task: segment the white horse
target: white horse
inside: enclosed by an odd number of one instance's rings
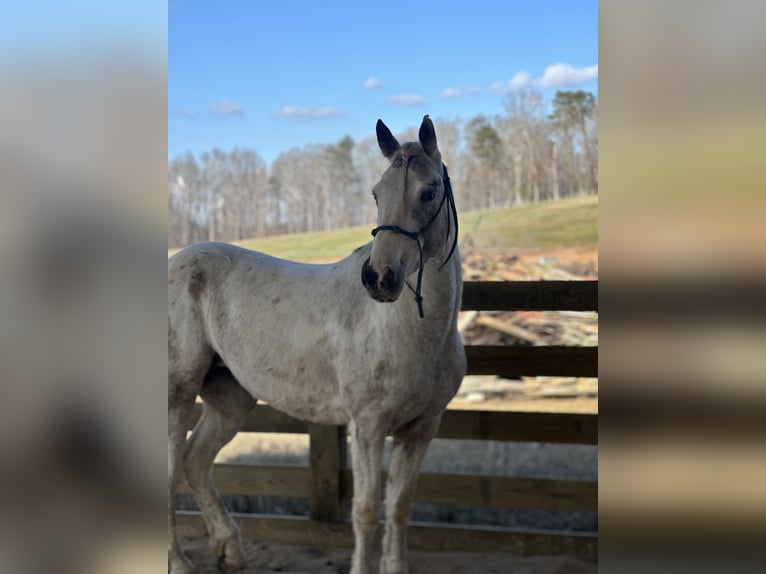
[[[376,129],[380,150],[392,162],[372,191],[378,206],[378,226],[373,232],[374,240],[335,264],[311,265],[286,261],[226,244],[201,243],[182,250],[168,261],[168,457],[169,571],[174,574],[193,572],[192,566],[182,554],[175,531],[175,492],[183,471],[199,505],[219,567],[230,573],[245,567],[238,528],[226,512],[213,485],[211,468],[216,453],[238,432],[258,399],[301,420],[330,425],[350,425],[354,481],[353,522],[355,541],[351,573],[371,572],[371,547],[377,529],[381,494],[381,456],[386,435],[394,437],[385,501],[386,518],[380,573],[407,573],[406,528],[420,464],[429,443],[437,432],[443,411],[456,392],[466,371],[465,355],[456,324],[462,293],[461,263],[457,248],[457,218],[447,171],[441,159],[432,122],[426,115],[419,130],[419,141],[400,144],[379,119]],[[186,434],[196,395],[204,398],[203,414],[187,441]],[[416,296],[401,296],[405,284]],[[220,368],[221,362],[230,373],[222,377]]]

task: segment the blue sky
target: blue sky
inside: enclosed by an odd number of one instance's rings
[[[382,118],[395,134],[418,124],[423,115],[452,119],[502,113],[504,93],[520,85],[536,86],[548,98],[558,89],[581,89],[597,92],[598,37],[597,2],[481,0],[396,1],[389,2],[284,0],[198,2],[171,0],[168,7],[168,156],[172,158],[188,150],[196,154],[214,148],[251,147],[270,163],[280,152],[309,143],[331,143],[347,134],[358,140],[373,136],[376,119]]]

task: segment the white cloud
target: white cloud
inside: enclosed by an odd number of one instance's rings
[[[392,96],[388,100],[389,104],[400,105],[417,106],[426,104],[427,102],[424,98],[419,95],[413,94],[401,94]]]
[[[194,114],[186,109],[182,108],[177,110],[177,115],[182,118],[187,120],[191,120],[195,118]]]
[[[369,90],[378,89],[382,88],[384,84],[378,77],[372,76],[367,79],[363,84],[364,88]]]
[[[463,97],[467,95],[479,93],[481,91],[479,87],[473,86],[467,87],[447,88],[441,91],[441,97],[447,99],[451,99]]]
[[[497,82],[490,87],[490,91],[495,93],[504,94],[530,87],[534,85],[531,75],[527,72],[522,70],[516,73],[507,83]]]
[[[507,88],[506,89],[506,84],[501,82],[495,82],[489,88],[491,92],[496,93],[504,93]]]
[[[593,80],[598,79],[598,65],[580,68],[576,68],[568,64],[558,63],[547,67],[543,75],[537,82],[541,87],[558,88],[570,86],[584,83]]]
[[[275,116],[278,117],[288,119],[295,119],[304,120],[319,119],[343,116],[343,112],[335,108],[327,106],[312,108],[301,108],[287,105],[289,106],[284,106]]]
[[[513,91],[517,91],[528,87],[532,84],[532,80],[531,75],[527,72],[522,70],[516,73],[512,79],[508,83],[508,88]]]
[[[220,116],[239,116],[244,114],[245,110],[241,105],[227,101],[221,101],[212,105],[210,108],[211,113]]]

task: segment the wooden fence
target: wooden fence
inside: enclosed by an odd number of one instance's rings
[[[222,494],[309,497],[310,518],[235,514],[244,538],[276,543],[321,546],[354,546],[350,522],[342,520],[343,501],[353,495],[352,472],[346,466],[346,428],[307,424],[264,405],[258,405],[247,421],[242,432],[308,433],[310,437],[310,467],[217,464],[214,468],[215,483]],[[419,478],[415,501],[425,503],[473,505],[493,507],[597,512],[597,481],[518,478],[512,477],[422,473]],[[597,534],[589,533],[411,523],[407,540],[412,549],[464,551],[502,551],[525,555],[566,554],[595,562],[597,554]],[[581,444],[597,445],[597,414],[473,411],[453,410],[445,412],[437,438]],[[501,310],[598,311],[597,281],[543,281],[539,282],[464,282],[463,310]],[[468,374],[495,374],[507,377],[530,376],[559,376],[598,377],[597,347],[540,346],[536,347],[467,346]],[[197,512],[178,512],[179,533],[188,536],[204,536],[204,526]],[[202,411],[199,404],[192,425]],[[185,485],[179,492],[189,492]]]

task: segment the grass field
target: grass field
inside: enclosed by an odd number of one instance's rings
[[[587,245],[596,245],[598,235],[598,197],[590,196],[493,210],[464,213],[459,215],[461,245],[465,245],[469,235],[472,247],[489,250],[526,250]],[[245,240],[237,243],[244,247],[287,259],[305,262],[324,262],[338,260],[346,256],[357,247],[371,240],[370,232],[375,222],[365,226],[320,232],[287,235]]]

